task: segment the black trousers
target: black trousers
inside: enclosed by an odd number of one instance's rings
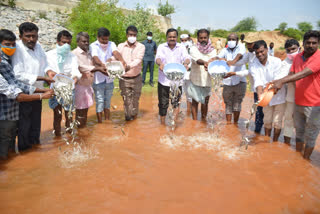
[[[158,82],[158,99],[159,115],[162,116],[166,116],[168,107],[169,107],[170,92],[170,88],[169,86],[165,86]],[[180,86],[179,89],[180,91],[175,98],[171,100],[171,105],[172,103],[173,108],[175,108],[179,107],[179,103],[181,98],[182,86]]]
[[[40,144],[41,121],[42,102],[43,101],[34,101],[30,102],[21,102],[19,105],[19,112],[18,133],[18,144],[19,150],[24,150],[29,148],[34,144]]]
[[[258,106],[257,109],[255,117],[255,132],[259,132],[259,134],[261,130],[264,123],[263,121],[264,115],[263,111],[263,107]],[[254,102],[257,102],[258,101],[258,97],[257,93],[254,93]]]
[[[14,149],[15,147],[15,141],[17,133],[17,121],[1,120],[0,121],[0,157],[5,158],[7,158],[9,149]]]

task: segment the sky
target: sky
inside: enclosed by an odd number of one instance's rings
[[[320,21],[320,0],[264,0],[266,1],[258,0],[204,0],[169,0],[169,3],[176,7],[176,13],[172,14],[171,16],[173,27],[177,28],[179,26],[183,29],[187,29],[193,32],[196,29],[202,28],[221,29],[229,30],[237,24],[241,20],[247,17],[255,17],[258,23],[258,30],[273,30],[282,22],[288,23],[288,27],[292,27],[297,28],[297,23],[305,21],[309,22],[313,25],[314,29],[318,29],[317,25],[317,21]],[[157,7],[159,0],[119,0],[118,6],[134,9],[137,3],[141,4],[153,10],[156,15]],[[163,4],[167,0],[162,0]]]

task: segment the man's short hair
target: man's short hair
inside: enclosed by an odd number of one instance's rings
[[[203,28],[203,29],[198,30],[197,33],[197,37],[199,37],[200,33],[207,33],[208,38],[210,34],[210,32],[208,30]]]
[[[320,33],[319,31],[311,30],[309,31],[308,31],[304,34],[303,38],[303,42],[304,42],[309,39],[309,38],[314,37],[318,39],[318,43],[320,40]]]
[[[289,39],[287,40],[286,41],[284,47],[286,49],[294,45],[298,45],[296,46],[300,47],[300,45],[298,41],[294,39]]]
[[[126,30],[126,34],[128,34],[129,31],[136,32],[134,33],[138,33],[138,29],[133,25],[129,25],[131,26],[128,26]]]
[[[0,43],[1,43],[5,40],[10,41],[14,41],[16,40],[16,36],[15,35],[12,31],[5,29],[1,29],[0,32]]]
[[[109,37],[110,35],[110,31],[106,28],[102,27],[98,29],[98,35],[97,33],[98,37],[105,37],[105,36]]]
[[[253,49],[256,50],[260,48],[262,46],[267,49],[267,43],[263,40],[259,40],[254,42],[254,46]]]
[[[166,36],[168,36],[168,34],[172,32],[176,32],[177,38],[178,36],[178,31],[177,30],[173,28],[169,28],[166,33]]]
[[[63,30],[59,32],[57,36],[57,40],[58,42],[61,41],[62,36],[69,38],[72,38],[72,35],[70,34],[71,33],[66,30]]]
[[[274,45],[273,41],[272,43],[271,41],[270,45]]]
[[[79,42],[81,37],[85,37],[85,38],[89,39],[89,34],[86,32],[79,32],[76,37],[76,41]]]
[[[153,33],[149,31],[149,33],[148,31],[146,35],[148,36],[152,36],[153,34]]]
[[[242,34],[240,36],[240,40],[244,40],[245,36],[246,35]]]
[[[22,35],[23,35],[24,32],[30,32],[34,31],[38,32],[39,30],[39,28],[33,23],[29,22],[25,22],[19,25],[19,34]]]

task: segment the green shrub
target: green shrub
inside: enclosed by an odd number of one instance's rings
[[[39,11],[38,14],[40,19],[47,19],[47,15],[46,11]]]
[[[81,0],[77,6],[73,8],[68,20],[67,24],[67,28],[74,32],[74,34],[84,31],[88,33],[90,37],[90,43],[94,42],[97,38],[97,32],[100,27],[106,27],[111,33],[109,40],[118,44],[126,40],[126,32],[125,34],[126,27],[124,23],[124,16],[119,8],[116,7],[117,1],[113,0]],[[74,37],[72,47],[76,47],[75,36]]]
[[[218,30],[213,30],[210,32],[210,36],[214,37],[227,38],[230,33],[231,32],[223,29],[216,29]]]
[[[236,26],[231,29],[232,32],[241,32],[256,31],[257,27],[257,22],[255,18],[256,17],[248,17],[238,22]]]
[[[165,4],[163,4],[162,5],[161,0],[160,1],[158,5],[158,14],[162,16],[167,16],[171,14],[175,13],[175,9],[174,6],[169,4],[168,1],[169,0],[167,0]]]
[[[282,33],[287,36],[295,39],[299,41],[300,40],[302,39],[303,33],[297,29],[291,28],[289,28]]]
[[[15,0],[8,0],[8,3],[9,7],[13,8],[17,7],[16,6]]]
[[[138,31],[137,40],[141,42],[142,41],[146,39],[146,33],[150,31],[153,33],[153,40],[158,44],[162,43],[166,41],[166,37],[164,33],[161,33],[157,26],[155,19],[153,19],[150,9],[147,9],[143,7],[139,4],[136,5],[136,10],[134,11],[124,18],[124,22],[126,27],[130,25],[133,25],[137,27]]]

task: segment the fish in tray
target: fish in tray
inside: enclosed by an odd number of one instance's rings
[[[228,66],[226,61],[220,60],[216,60],[212,62],[208,65],[208,70],[209,74],[213,77],[223,77],[230,71],[230,67]]]
[[[181,64],[177,63],[169,63],[165,65],[163,71],[166,76],[169,80],[175,81],[179,81],[183,79],[186,72],[187,72],[185,67]]]
[[[106,65],[107,70],[108,74],[111,79],[117,79],[115,78],[121,79],[123,74],[125,74],[125,71],[123,66],[121,62],[119,61],[111,61],[113,62],[108,62]]]

